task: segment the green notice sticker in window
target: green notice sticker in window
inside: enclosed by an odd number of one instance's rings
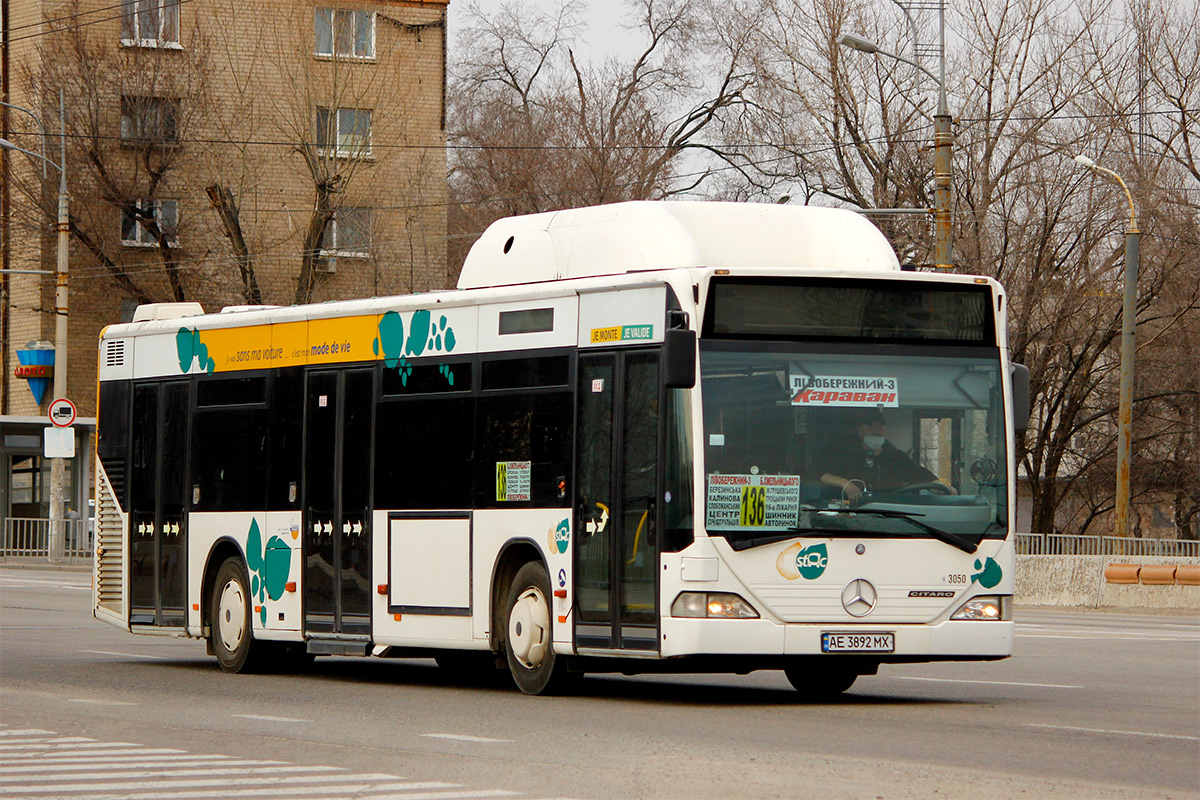
[[[527,501],[531,500],[530,487],[531,461],[526,461],[496,462],[496,502],[516,502]]]

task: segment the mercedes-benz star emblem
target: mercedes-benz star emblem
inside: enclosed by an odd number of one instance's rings
[[[864,617],[870,613],[877,603],[878,595],[874,585],[864,579],[853,579],[843,589],[841,595],[842,605],[849,614],[857,618]]]

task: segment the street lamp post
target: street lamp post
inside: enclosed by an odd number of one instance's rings
[[[67,362],[69,282],[68,273],[69,233],[69,198],[66,179],[65,126],[65,102],[63,93],[60,89],[60,163],[55,163],[45,156],[19,147],[0,137],[0,148],[21,152],[41,160],[58,170],[60,175],[57,210],[57,249],[55,305],[55,367],[53,379],[53,399],[67,397]],[[51,459],[50,515],[51,523],[50,557],[53,561],[63,558],[66,537],[63,523],[66,498],[66,464],[64,458],[55,457]],[[10,106],[32,114],[28,109]]]
[[[1123,189],[1129,204],[1130,216],[1129,226],[1126,232],[1120,368],[1116,477],[1115,518],[1114,532],[1116,536],[1129,536],[1128,522],[1131,478],[1130,460],[1132,433],[1132,408],[1136,322],[1136,294],[1140,257],[1140,235],[1132,196],[1125,182],[1116,172],[1101,166],[1085,156],[1079,155],[1073,160],[1086,168],[1114,179]]]
[[[917,62],[884,50],[870,40],[851,34],[844,34],[838,37],[837,44],[865,53],[882,55],[912,66],[932,79],[938,86],[938,106],[934,118],[934,180],[935,266],[939,269],[953,269],[952,198],[952,181],[951,174],[953,134],[952,129],[952,118],[948,110],[945,75],[944,40],[944,3],[939,5],[939,25],[942,56],[938,76]]]

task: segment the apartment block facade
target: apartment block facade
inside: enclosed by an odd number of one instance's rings
[[[102,0],[1,0],[0,135],[13,146],[0,154],[0,518],[46,517],[48,470],[42,440],[52,388],[39,386],[25,362],[44,360],[55,339],[58,169],[65,165],[70,207],[68,325],[66,395],[78,409],[76,458],[72,460],[70,506],[85,517],[95,409],[96,343],[103,326],[130,319],[137,305],[150,302],[197,301],[207,312],[238,305],[280,305],[431,290],[446,286],[446,175],[445,140],[446,0],[385,0],[357,3],[334,0],[130,0],[118,5]]]

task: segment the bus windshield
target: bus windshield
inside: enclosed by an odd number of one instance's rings
[[[935,538],[972,553],[981,539],[1006,536],[1006,464],[999,352],[981,347],[822,346],[741,342],[705,342],[700,350],[704,417],[705,525],[711,535],[725,536],[736,550],[798,536],[881,536]]]

